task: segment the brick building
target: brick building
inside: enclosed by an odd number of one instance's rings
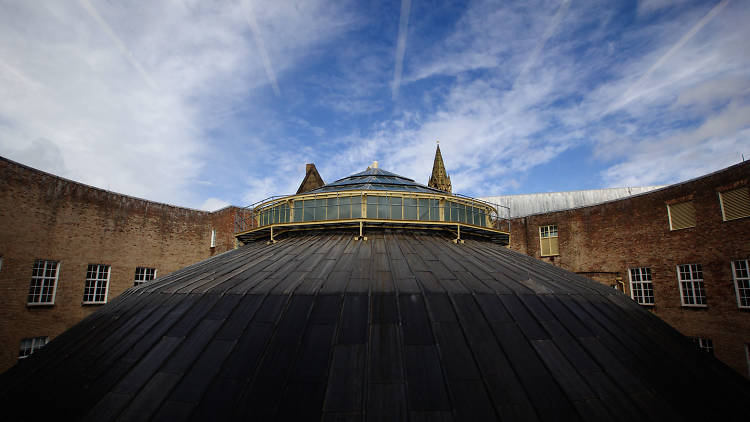
[[[748,195],[748,180],[750,176],[750,163],[745,162],[705,176],[641,194],[596,205],[511,219],[511,249],[551,263],[620,289],[703,347],[710,348],[718,358],[747,377],[750,365],[748,345],[750,341],[750,283],[747,270],[750,257],[750,201]]]
[[[110,192],[74,182],[27,167],[0,157],[0,372],[13,365],[19,359],[19,344],[24,355],[64,331],[139,281],[166,274],[234,247],[233,230],[235,207],[228,207],[212,213],[157,203]]]
[[[140,280],[163,276],[182,267],[234,248],[234,221],[239,208],[229,207],[212,213],[146,201],[76,183],[0,158],[0,343],[0,372],[14,364],[20,356],[53,338]],[[645,307],[706,347],[711,347],[717,357],[747,377],[748,373],[748,345],[750,341],[750,303],[740,301],[748,291],[740,289],[745,281],[740,277],[750,255],[750,218],[725,218],[726,208],[721,201],[737,204],[728,217],[744,216],[750,165],[743,163],[703,177],[623,199],[574,209],[531,215],[510,220],[510,248],[616,287],[632,296],[631,276],[637,288],[637,298]],[[680,268],[685,288],[681,293],[678,277]],[[315,168],[308,166],[304,180]]]

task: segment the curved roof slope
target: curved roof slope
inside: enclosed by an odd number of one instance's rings
[[[477,199],[510,208],[510,218],[522,217],[535,214],[578,208],[629,197],[665,187],[664,185],[656,186],[613,188],[590,190],[555,192],[481,197]]]
[[[353,190],[380,190],[431,193],[445,193],[445,192],[417,183],[413,180],[378,168],[369,168],[366,170],[335,181],[320,188],[305,193],[320,193]]]
[[[258,241],[183,269],[125,293],[1,376],[0,399],[4,416],[32,419],[141,420],[421,420],[662,420],[695,419],[728,420],[749,415],[749,382],[712,357],[699,351],[679,333],[617,291],[577,275],[487,242],[470,240],[455,246],[448,236],[395,232],[368,233],[369,241],[356,241],[351,234],[330,232],[292,236],[270,246]]]

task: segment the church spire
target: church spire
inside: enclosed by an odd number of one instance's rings
[[[439,141],[437,141],[437,147],[435,155],[432,173],[427,186],[451,193],[452,191],[450,178],[446,171],[439,146]]]

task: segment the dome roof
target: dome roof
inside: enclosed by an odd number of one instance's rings
[[[445,193],[445,192],[417,183],[412,179],[378,168],[368,168],[366,170],[335,181],[324,186],[305,193],[320,193],[353,190],[379,190],[411,192],[434,193]]]
[[[451,237],[429,232],[391,230],[371,231],[367,241],[357,240],[350,231],[292,233],[273,244],[257,241],[177,271],[126,292],[0,376],[0,404],[7,420],[23,419],[152,420],[482,420],[728,420],[750,415],[749,382],[711,356],[698,351],[684,336],[616,290],[486,241],[467,239],[464,244],[453,244]]]

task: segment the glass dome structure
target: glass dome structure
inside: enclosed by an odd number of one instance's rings
[[[498,228],[499,221],[497,207],[487,202],[443,191],[420,184],[409,178],[378,168],[368,168],[364,171],[351,175],[302,194],[273,197],[247,207],[237,216],[235,229],[237,241],[244,243],[266,236],[272,243],[276,236],[286,231],[330,227],[353,227],[359,229],[359,236],[365,238],[367,227],[407,227],[453,231],[456,235],[456,242],[460,241],[462,232],[487,237],[503,245],[509,244],[509,233]]]

